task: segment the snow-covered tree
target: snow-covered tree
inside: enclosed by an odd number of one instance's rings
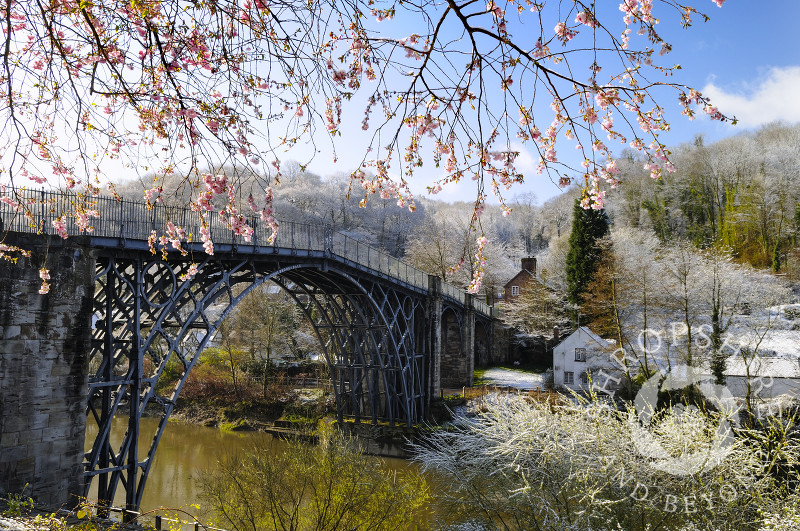
[[[781,479],[770,473],[774,464],[770,458],[771,432],[720,442],[718,427],[725,423],[720,417],[691,408],[668,409],[655,416],[647,427],[641,425],[639,415],[632,405],[620,410],[598,400],[549,403],[497,395],[481,402],[474,417],[458,416],[451,430],[435,430],[424,443],[416,445],[417,461],[440,478],[442,489],[437,495],[451,521],[473,523],[471,529],[649,530],[654,529],[757,529],[762,518],[794,508],[798,496],[781,486]],[[800,458],[797,445],[781,446],[781,458],[796,464]],[[643,440],[663,451],[656,457],[641,450]],[[675,473],[678,468],[707,458],[703,467],[680,469],[691,473]]]
[[[546,285],[537,279],[532,278],[521,287],[519,295],[512,300],[504,303],[501,319],[505,324],[518,330],[525,335],[532,337],[552,337],[554,327],[569,324],[568,306],[564,293]]]

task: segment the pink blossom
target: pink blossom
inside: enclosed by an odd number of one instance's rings
[[[596,28],[597,24],[595,19],[590,12],[586,11],[580,11],[576,17],[575,22],[586,25],[592,28]]]
[[[66,223],[62,215],[56,219],[52,221],[52,225],[58,234],[62,239],[67,239],[68,235],[66,231]]]
[[[227,177],[223,174],[218,174],[216,177],[209,174],[203,174],[202,176],[207,191],[216,194],[222,194],[228,192],[228,186]]]
[[[203,247],[205,252],[210,255],[214,255],[214,246],[211,240],[210,232],[209,227],[204,222],[200,229],[201,240],[203,241]]]
[[[495,17],[499,19],[503,18],[504,14],[504,10],[503,10],[496,4],[495,4],[493,0],[490,0],[487,5],[487,12],[491,12]]]
[[[50,278],[49,270],[43,267],[39,271],[39,276],[42,281],[39,291],[39,294],[47,294],[50,289],[50,284],[47,282]]]
[[[198,271],[198,267],[196,263],[192,262],[194,263],[191,263],[188,269],[185,273],[180,276],[180,279],[184,281],[189,280],[190,280],[196,275]]]
[[[153,197],[159,197],[163,190],[163,188],[159,186],[160,187],[156,187],[146,190],[144,194],[144,198],[148,201],[152,201]]]
[[[43,184],[47,182],[47,179],[43,177],[30,174],[29,173],[28,177],[30,180],[35,182],[38,184]]]
[[[711,119],[715,120],[719,120],[722,119],[722,115],[719,111],[717,107],[709,105],[704,106],[704,111],[709,115]]]
[[[533,55],[534,59],[541,59],[547,56],[547,47],[544,46],[540,37],[536,43],[533,51]]]
[[[93,232],[94,227],[89,225],[90,221],[89,222],[90,218],[99,218],[99,213],[95,210],[80,210],[75,214],[76,218],[75,222],[81,232]]]
[[[554,31],[559,38],[563,40],[571,40],[576,34],[576,33],[568,29],[564,22],[559,22],[555,27]]]

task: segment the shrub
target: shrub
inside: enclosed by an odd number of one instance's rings
[[[228,401],[246,400],[256,398],[260,390],[246,379],[239,382],[239,390],[240,396],[237,397],[237,392],[231,380],[230,370],[216,365],[208,364],[198,364],[190,373],[181,392],[181,397],[190,400],[217,399]]]
[[[424,443],[416,444],[416,459],[441,477],[441,484],[450,487],[438,498],[448,505],[455,520],[485,529],[732,529],[758,529],[765,521],[763,515],[779,518],[787,507],[793,507],[793,495],[784,486],[793,484],[784,477],[771,473],[775,452],[765,454],[762,440],[746,431],[737,437],[721,439],[723,423],[718,415],[689,407],[664,409],[645,428],[632,406],[619,410],[595,399],[548,403],[507,396],[485,400],[477,416],[456,418],[453,431],[433,431]],[[797,462],[800,452],[796,445],[781,444],[780,457],[783,463]],[[782,473],[793,469],[783,466]]]
[[[367,458],[354,442],[333,431],[328,425],[321,430],[321,440],[318,447],[293,441],[278,457],[263,448],[255,448],[243,455],[231,455],[221,458],[216,472],[203,474],[201,481],[203,495],[227,527],[236,530],[298,530],[315,529],[332,531],[362,529],[391,531],[418,528],[416,522],[423,521],[430,493],[424,479],[411,474],[391,473],[382,469],[376,458]]]

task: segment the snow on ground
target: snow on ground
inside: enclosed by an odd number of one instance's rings
[[[494,385],[528,390],[538,388],[543,389],[544,374],[538,373],[532,373],[515,370],[500,368],[490,368],[485,371],[481,379],[483,384],[490,385]]]

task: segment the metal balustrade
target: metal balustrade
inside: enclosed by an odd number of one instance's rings
[[[161,237],[168,222],[184,229],[188,242],[196,244],[201,241],[200,230],[204,220],[215,245],[231,244],[248,246],[284,248],[296,251],[327,251],[352,265],[365,267],[388,277],[426,291],[429,285],[427,273],[365,243],[325,226],[279,220],[279,229],[274,242],[270,244],[271,228],[256,216],[246,216],[247,223],[254,231],[250,242],[241,235],[236,235],[229,225],[223,221],[217,212],[209,211],[203,216],[189,208],[156,203],[149,206],[145,203],[121,200],[106,196],[94,197],[67,191],[16,190],[16,197],[21,198],[19,206],[6,202],[0,202],[0,231],[36,232],[48,235],[57,235],[52,223],[60,218],[66,222],[67,232],[70,236],[87,235],[103,238],[115,238],[125,241],[132,240],[147,241],[153,233]],[[446,282],[442,282],[442,296],[466,305],[467,295],[465,291]],[[83,233],[74,221],[75,212],[87,212],[89,224],[88,230]],[[473,307],[476,312],[488,316],[492,315],[492,308],[480,300],[473,299]]]

